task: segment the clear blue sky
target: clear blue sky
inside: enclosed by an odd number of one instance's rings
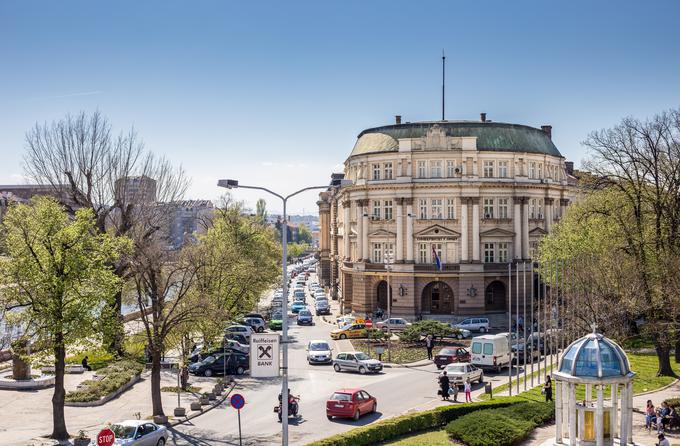
[[[0,2],[0,184],[22,182],[25,131],[35,123],[57,119],[69,112],[100,110],[121,130],[134,125],[150,149],[182,164],[193,178],[190,197],[215,199],[221,192],[215,185],[218,178],[233,177],[286,192],[307,185],[327,182],[332,169],[344,161],[361,129],[391,123],[397,113],[409,121],[438,119],[440,111],[440,60],[442,47],[447,53],[447,119],[477,119],[479,112],[487,112],[490,119],[531,125],[552,124],[555,143],[565,156],[578,164],[586,155],[580,143],[591,130],[608,127],[627,115],[643,117],[680,105],[680,1],[489,1],[481,2],[375,1],[311,2],[143,1],[5,1]],[[315,211],[315,193],[308,193],[290,204],[293,211]],[[235,196],[253,203],[258,195],[239,191]],[[271,211],[281,208],[268,199]]]

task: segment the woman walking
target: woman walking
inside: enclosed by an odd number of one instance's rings
[[[471,383],[469,378],[467,378],[465,384],[464,383],[465,401],[468,402],[472,402],[471,393]]]
[[[552,385],[551,376],[547,376],[546,379],[543,390],[543,392],[545,396],[545,400],[546,402],[551,401],[553,401],[552,394]]]

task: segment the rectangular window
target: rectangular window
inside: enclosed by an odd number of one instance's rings
[[[504,263],[508,261],[508,243],[506,242],[500,242],[502,243],[497,243],[497,261],[501,263]]]
[[[431,161],[431,165],[430,176],[432,178],[441,178],[442,174],[442,161]]]
[[[441,219],[443,218],[442,209],[442,199],[432,199],[431,202],[431,213],[430,218],[435,219]]]
[[[428,219],[427,218],[427,200],[425,199],[420,199],[419,202],[419,219],[424,220]]]
[[[488,160],[483,162],[483,177],[487,178],[491,178],[494,177],[494,161],[490,161]]]
[[[535,219],[536,217],[536,199],[530,199],[529,204],[529,218],[531,219]]]
[[[531,241],[529,245],[529,254],[530,258],[535,258],[538,252],[538,242],[536,241]]]
[[[536,178],[536,162],[530,162],[529,165],[529,178],[534,179]]]
[[[417,177],[420,178],[425,178],[427,177],[426,168],[426,162],[424,161],[418,161],[417,164]]]
[[[375,180],[380,180],[380,173],[381,169],[379,164],[373,164],[373,172],[372,179]]]
[[[498,177],[503,178],[507,178],[508,176],[508,161],[499,161],[498,166]]]
[[[538,165],[538,178],[543,178],[543,165],[544,164],[540,163]]]
[[[393,210],[392,204],[392,200],[385,200],[383,203],[383,211],[384,219],[387,220],[392,220],[392,208]]]
[[[388,162],[384,164],[384,179],[387,180],[391,180],[393,177],[393,171],[392,162]]]
[[[448,162],[447,160],[447,177],[449,177],[450,178],[455,176],[455,163],[453,160],[449,160]]]
[[[509,199],[507,198],[499,198],[498,201],[498,218],[502,219],[506,219],[508,218],[509,210]]]
[[[381,243],[373,243],[373,257],[372,261],[375,263],[382,263],[382,253],[383,247]]]
[[[486,219],[490,219],[494,218],[494,199],[492,198],[484,198],[483,203],[483,214],[484,212],[483,218]]]
[[[484,262],[487,263],[494,263],[495,255],[495,248],[494,243],[484,243]]]
[[[455,199],[451,198],[447,199],[447,219],[453,220],[456,218],[455,215]]]
[[[419,246],[419,263],[424,264],[428,263],[428,245],[425,243],[420,243]]]
[[[542,219],[544,218],[543,205],[543,199],[537,199],[537,217],[538,219]]]
[[[376,200],[372,202],[372,211],[373,209],[372,215],[374,220],[380,220],[381,218],[381,204],[379,200]]]

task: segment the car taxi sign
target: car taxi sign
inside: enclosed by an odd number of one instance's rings
[[[106,428],[101,430],[97,436],[97,446],[112,446],[115,441],[115,434],[110,428]]]
[[[239,410],[243,408],[245,404],[245,400],[243,396],[240,394],[235,394],[231,396],[230,401],[230,405],[235,409]]]

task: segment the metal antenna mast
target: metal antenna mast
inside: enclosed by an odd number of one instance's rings
[[[442,121],[446,120],[445,119],[445,56],[443,48],[442,50]]]

